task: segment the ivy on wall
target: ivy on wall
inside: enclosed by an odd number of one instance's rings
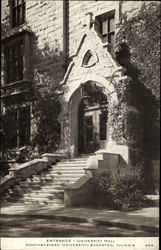
[[[160,3],[156,1],[157,2],[152,2],[147,4],[143,3],[142,7],[136,16],[132,17],[133,18],[128,19],[126,14],[122,15],[121,20],[122,18],[122,24],[119,32],[116,39],[117,44],[128,45],[129,53],[127,50],[123,49],[119,55],[119,59],[124,66],[127,66],[130,57],[131,66],[135,67],[135,73],[137,68],[138,73],[137,75],[139,80],[144,83],[145,86],[150,89],[155,97],[159,100],[160,96],[160,91],[159,93],[160,87],[159,83],[160,81]],[[130,74],[134,73],[134,72],[127,72]]]
[[[58,121],[58,117],[60,113],[61,107],[58,93],[61,89],[59,83],[62,78],[63,72],[62,66],[59,62],[62,60],[62,56],[57,50],[57,45],[52,50],[49,45],[50,44],[46,44],[41,50],[37,44],[37,37],[33,35],[32,40],[32,76],[33,76],[32,83],[33,81],[32,88],[33,92],[32,113],[34,122],[33,122],[35,129],[33,129],[32,143],[34,147],[36,146],[40,152],[52,152],[59,148],[60,138],[60,125]]]
[[[112,138],[119,144],[125,144],[130,146],[132,159],[135,164],[142,163],[144,164],[147,174],[150,172],[151,161],[154,159],[158,159],[159,155],[159,115],[160,83],[160,10],[159,2],[149,2],[148,4],[143,3],[141,8],[137,15],[128,19],[128,15],[125,14],[121,16],[121,26],[116,38],[116,43],[115,56],[120,65],[124,67],[126,71],[125,74],[132,79],[127,81],[122,81],[118,83],[114,82],[115,88],[118,94],[118,105],[112,106],[111,117],[111,124],[113,128]]]

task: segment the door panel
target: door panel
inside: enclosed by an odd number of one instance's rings
[[[107,120],[107,110],[95,109],[97,110],[88,111],[87,109],[84,113],[84,152],[87,153],[95,152],[97,150],[104,147],[107,136],[106,130],[107,124],[106,126]]]
[[[79,106],[78,113],[78,153],[80,154],[87,153],[92,153],[96,151],[105,147],[105,145],[107,138],[107,117],[108,113],[107,109],[107,105],[105,105],[99,106],[101,105],[93,106],[85,106],[83,102],[81,102]]]
[[[85,116],[84,127],[85,125],[85,136],[86,134],[85,139],[86,143],[93,141],[93,116],[91,115],[87,115],[89,116]]]

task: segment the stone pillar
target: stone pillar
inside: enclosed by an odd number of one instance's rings
[[[117,92],[118,98],[118,103],[111,103],[110,109],[109,120],[110,125],[108,131],[108,141],[106,149],[109,153],[117,153],[121,155],[125,162],[129,164],[132,163],[136,164],[136,158],[141,156],[137,155],[140,151],[141,134],[140,117],[140,113],[134,105],[133,99],[133,94],[131,90],[132,82],[131,78],[127,76],[121,76],[118,82],[115,82],[115,87]]]
[[[58,119],[60,124],[61,124],[61,137],[60,146],[58,152],[62,152],[62,151],[68,155],[69,157],[70,148],[69,148],[70,143],[69,139],[70,141],[70,137],[69,122],[69,115],[68,113],[64,113],[62,112],[59,117]]]

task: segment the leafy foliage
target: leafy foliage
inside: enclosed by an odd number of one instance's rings
[[[133,167],[126,165],[119,165],[117,173],[116,171],[112,173],[109,169],[106,169],[98,170],[94,182],[95,188],[95,192],[97,196],[98,202],[101,205],[118,209],[123,208],[133,208],[137,209],[142,207],[144,204],[144,181],[142,172],[140,168]]]
[[[146,87],[151,89],[155,97],[159,100],[160,96],[160,51],[160,9],[159,2],[152,2],[148,4],[143,4],[141,9],[139,13],[134,17],[127,19],[126,15],[122,16],[122,23],[123,23],[117,36],[117,44],[121,44],[122,50],[120,54],[118,59],[121,60],[121,64],[123,64],[128,68],[129,57],[131,57],[130,61],[133,67],[138,70],[138,77],[141,82],[143,82]],[[128,48],[125,46],[128,45]]]
[[[122,65],[126,70],[126,75],[130,76],[132,80],[130,81],[123,81],[119,84],[114,82],[115,87],[118,94],[118,104],[112,107],[110,121],[113,128],[112,138],[119,144],[125,144],[130,146],[131,150],[131,158],[135,165],[144,161],[147,174],[147,178],[150,170],[151,160],[153,159],[157,159],[159,155],[159,120],[160,78],[160,15],[159,2],[150,2],[148,3],[143,3],[140,11],[129,19],[126,14],[122,15],[122,23],[116,38],[116,43],[115,56],[120,65]],[[124,107],[135,107],[131,110],[127,109]]]
[[[98,84],[99,83],[92,82],[88,82],[84,84],[82,88],[83,96],[88,96],[89,102],[89,106],[105,104],[107,104],[108,100],[107,99],[106,93],[105,95],[103,87]]]
[[[33,118],[35,126],[35,129],[33,137],[33,146],[37,147],[39,152],[52,152],[56,150],[59,146],[60,138],[60,125],[58,121],[58,117],[61,108],[60,105],[58,91],[60,91],[59,83],[62,77],[63,72],[61,64],[59,63],[61,59],[61,54],[58,53],[57,50],[51,50],[47,43],[42,50],[38,49],[35,41],[33,51],[35,51],[33,55],[33,108],[32,110],[33,114]]]
[[[112,206],[113,201],[112,196],[113,198],[112,191],[112,177],[111,173],[108,169],[104,170],[99,169],[98,171],[97,169],[97,173],[94,179],[95,194],[96,194],[98,205],[103,206],[108,206],[108,207]]]
[[[119,170],[118,172],[113,175],[113,190],[114,204],[119,207],[123,207],[130,208],[130,207],[134,208],[138,208],[142,207],[144,201],[143,186],[143,179],[141,170],[139,168],[128,166],[122,166]]]

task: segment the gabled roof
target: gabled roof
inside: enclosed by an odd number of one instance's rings
[[[110,53],[108,52],[107,48],[108,44],[106,44],[102,43],[101,39],[97,33],[94,29],[91,29],[82,35],[78,45],[75,51],[72,55],[71,58],[72,60],[70,64],[69,65],[63,80],[59,83],[62,85],[65,85],[68,79],[70,72],[71,72],[76,60],[75,60],[78,56],[84,42],[86,38],[92,34],[95,38],[94,39],[98,40],[96,41],[102,48],[102,50],[104,50],[107,56],[108,60],[112,65],[115,71],[116,70],[120,69],[121,71],[122,67],[120,67],[112,57]],[[83,56],[85,56],[86,52],[85,52]]]

